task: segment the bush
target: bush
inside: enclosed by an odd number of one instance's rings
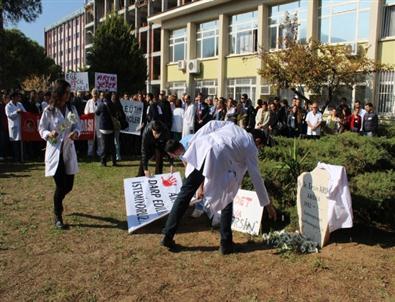
[[[384,137],[364,137],[354,133],[347,132],[339,135],[324,136],[319,140],[307,140],[297,139],[297,152],[299,160],[308,153],[305,161],[299,163],[301,173],[313,170],[319,162],[345,166],[350,185],[356,217],[365,217],[365,221],[394,222],[395,213],[394,208],[395,192],[394,188],[395,166],[395,137],[388,138]],[[296,192],[297,186],[296,181],[284,164],[290,160],[288,150],[293,148],[294,139],[276,137],[277,145],[271,148],[264,148],[260,153],[260,169],[270,196],[275,206],[280,210],[290,216],[292,226],[298,224],[291,220],[297,218],[295,214]],[[243,180],[243,188],[252,189],[253,187],[248,177]]]

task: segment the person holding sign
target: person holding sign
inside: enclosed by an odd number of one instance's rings
[[[142,137],[141,154],[141,160],[140,165],[139,172],[137,176],[143,176],[150,177],[151,174],[148,168],[149,159],[153,157],[155,158],[156,165],[155,170],[155,174],[163,174],[163,158],[166,154],[165,150],[165,146],[167,142],[170,138],[170,134],[168,128],[162,122],[158,121],[151,121],[144,130]],[[169,160],[170,162],[170,173],[173,173],[173,160],[170,156]]]
[[[204,194],[206,205],[211,211],[221,211],[220,231],[221,235],[220,246],[220,251],[223,255],[233,253],[233,244],[231,227],[233,210],[233,201],[241,185],[244,174],[248,171],[255,188],[261,206],[267,206],[270,218],[276,220],[276,212],[270,201],[258,167],[258,146],[264,142],[264,137],[254,130],[253,136],[232,122],[210,121],[193,136],[186,151],[183,145],[176,141],[170,141],[166,146],[166,150],[171,157],[181,157],[187,164],[185,175],[186,179],[175,201],[163,231],[164,236],[160,243],[171,251],[177,247],[173,239],[178,227],[180,220],[187,209],[191,199],[201,184],[204,183]]]
[[[39,132],[41,137],[47,142],[45,154],[45,177],[53,176],[56,186],[54,196],[54,204],[55,226],[58,229],[65,229],[62,217],[63,207],[63,200],[68,193],[72,190],[74,181],[74,176],[78,171],[78,164],[74,141],[78,139],[80,132],[80,122],[76,108],[68,102],[70,95],[70,84],[64,80],[57,80],[53,89],[52,95],[49,106],[45,109],[41,117],[39,125]]]

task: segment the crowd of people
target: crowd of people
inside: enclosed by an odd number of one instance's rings
[[[81,142],[76,142],[77,152],[81,155],[86,152],[87,157],[98,156],[101,160],[102,165],[107,165],[107,159],[111,158],[114,165],[121,159],[121,154],[130,155],[140,155],[144,130],[151,121],[159,121],[166,126],[168,134],[173,138],[180,139],[185,136],[196,132],[210,120],[223,121],[231,121],[248,131],[261,131],[265,137],[265,144],[272,145],[274,136],[280,136],[311,138],[319,138],[323,132],[330,134],[341,133],[347,131],[351,131],[370,136],[374,136],[378,126],[378,116],[374,112],[373,103],[368,103],[363,107],[360,101],[355,101],[353,110],[347,104],[347,100],[343,98],[337,107],[329,107],[326,120],[317,103],[308,104],[296,96],[289,105],[286,99],[281,100],[276,97],[266,100],[257,99],[255,107],[250,98],[244,93],[239,99],[219,97],[206,97],[200,92],[194,98],[185,93],[180,99],[175,95],[168,95],[163,91],[156,96],[151,93],[140,93],[130,96],[125,94],[121,97],[116,93],[104,93],[94,89],[89,93],[76,92],[70,94],[70,104],[74,106],[78,115],[87,114],[95,114],[96,120],[96,130],[95,139],[87,143]],[[0,160],[11,156],[16,161],[21,160],[20,112],[43,113],[51,97],[51,91],[32,91],[25,94],[17,90],[10,93],[3,91],[1,95],[0,112],[1,121],[0,136]],[[131,101],[142,102],[144,106],[141,127],[141,137],[119,134],[128,124],[120,101]],[[24,145],[26,159],[32,159],[40,155],[43,148],[43,142],[31,142]]]

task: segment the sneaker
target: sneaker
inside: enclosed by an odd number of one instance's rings
[[[178,251],[178,247],[174,240],[169,238],[166,236],[164,236],[160,242],[160,245],[166,247],[169,251],[174,252]]]
[[[62,217],[55,216],[55,228],[58,229],[65,229],[66,227],[64,223],[63,222]]]

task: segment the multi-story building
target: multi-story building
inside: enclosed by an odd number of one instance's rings
[[[336,44],[349,44],[352,50],[356,50],[360,44],[369,45],[368,56],[378,62],[390,64],[395,64],[395,0],[250,0],[246,1],[234,0],[201,0],[188,2],[170,9],[163,9],[155,15],[148,14],[148,28],[161,28],[160,39],[160,70],[159,75],[160,89],[165,89],[177,94],[187,91],[192,94],[203,90],[207,95],[230,96],[238,99],[245,92],[254,100],[258,98],[277,94],[256,71],[262,66],[260,58],[257,54],[259,49],[275,51],[281,47],[278,37],[282,35],[282,31],[285,14],[296,15],[298,23],[298,40],[305,41],[311,38],[325,43]],[[395,72],[383,72],[358,84],[352,89],[343,89],[335,98],[346,97],[351,103],[357,99],[364,101],[373,101],[380,114],[395,115]],[[286,91],[280,91],[281,95],[288,98],[293,95]]]
[[[86,43],[85,50],[88,51],[92,44],[95,31],[99,24],[104,21],[109,14],[114,12],[123,17],[128,24],[132,26],[134,34],[138,41],[147,61],[148,72],[146,84],[147,90],[156,93],[160,90],[160,68],[161,54],[160,50],[161,42],[161,36],[160,25],[149,23],[147,18],[162,12],[175,7],[189,1],[171,0],[92,0],[85,3],[85,34]]]
[[[84,9],[81,8],[58,22],[50,26],[45,28],[45,47],[47,56],[54,59],[55,63],[61,66],[64,72],[71,71],[77,71],[85,66],[85,24]]]

